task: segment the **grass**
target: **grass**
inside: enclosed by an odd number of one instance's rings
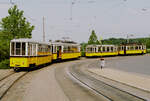
[[[0,69],[10,69],[9,64],[9,59],[7,59],[0,62]]]
[[[147,49],[147,53],[150,53],[150,49]]]

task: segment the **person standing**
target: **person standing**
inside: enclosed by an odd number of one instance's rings
[[[102,58],[100,59],[101,63],[100,61],[101,69],[105,66],[105,60]]]

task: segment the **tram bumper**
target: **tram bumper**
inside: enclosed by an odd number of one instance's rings
[[[27,58],[17,57],[10,57],[10,67],[29,67],[28,60]]]

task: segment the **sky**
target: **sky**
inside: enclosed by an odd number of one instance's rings
[[[43,21],[42,23],[43,16],[45,19],[45,27],[46,41],[51,40],[53,41],[58,39],[62,39],[62,37],[68,37],[72,40],[78,42],[87,42],[91,33],[92,30],[95,30],[99,40],[101,36],[103,39],[112,38],[110,37],[119,38],[127,38],[127,34],[131,38],[145,37],[149,37],[150,35],[150,0],[12,0],[14,3],[18,5],[18,8],[24,11],[24,15],[31,24],[31,25],[35,25],[35,29],[32,33],[32,37],[37,40],[42,41],[43,35],[42,27]],[[7,11],[11,6],[12,8],[12,4],[10,4],[10,0],[0,0],[0,19],[8,15]]]

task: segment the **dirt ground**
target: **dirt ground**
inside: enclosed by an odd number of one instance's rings
[[[9,91],[4,97],[2,100],[3,101],[69,101],[67,97],[66,97],[58,84],[55,79],[55,75],[54,70],[56,67],[61,65],[62,66],[66,64],[66,63],[61,64],[61,63],[59,64],[53,64],[51,65],[38,70],[33,71],[29,73],[16,83]],[[3,74],[7,73],[7,71],[3,71]]]

